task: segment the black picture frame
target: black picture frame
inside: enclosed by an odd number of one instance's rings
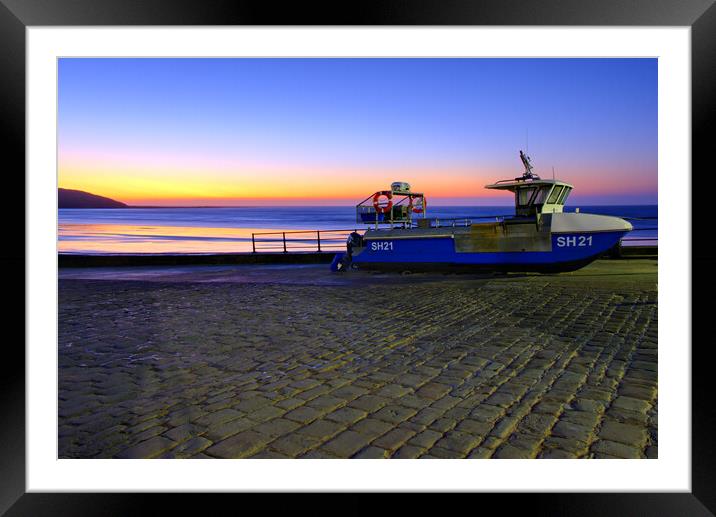
[[[712,165],[709,128],[713,126],[716,112],[716,9],[713,0],[571,0],[444,0],[386,1],[357,3],[286,3],[279,7],[270,2],[207,0],[193,2],[177,0],[0,0],[0,106],[3,155],[8,174],[3,177],[5,189],[19,205],[24,203],[25,180],[25,130],[25,30],[28,26],[101,25],[520,25],[691,26],[692,116],[692,170],[709,170]],[[716,510],[716,448],[711,444],[716,432],[716,411],[711,401],[711,368],[708,356],[710,341],[698,342],[696,330],[708,322],[708,306],[697,304],[698,294],[707,292],[713,283],[707,269],[715,263],[711,252],[694,237],[691,253],[693,275],[699,278],[692,291],[692,343],[670,343],[692,351],[692,489],[690,493],[588,494],[485,494],[481,498],[509,498],[509,508],[536,515],[713,515]],[[0,514],[15,515],[124,515],[147,512],[145,494],[54,494],[25,493],[25,355],[17,340],[6,339],[0,401],[3,419],[0,428]],[[5,285],[6,296],[14,296],[4,312],[7,328],[19,327],[24,313],[25,285],[17,271],[25,271],[25,227],[17,222],[5,229],[7,242],[0,257],[6,271],[12,271],[15,284]],[[705,235],[708,217],[697,217],[697,210],[708,210],[707,189],[694,189],[692,180],[692,236]],[[156,494],[167,513],[167,503],[180,504],[187,510],[187,496],[168,498]],[[366,508],[364,498],[347,508]],[[17,214],[24,213],[24,206],[17,207]]]

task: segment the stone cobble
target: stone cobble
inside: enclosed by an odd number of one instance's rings
[[[315,286],[311,285],[59,280],[59,457],[66,458],[654,458],[658,456],[657,359],[657,294],[655,273],[640,279],[606,283],[586,276],[512,276],[465,280],[453,274],[440,281],[393,285]]]

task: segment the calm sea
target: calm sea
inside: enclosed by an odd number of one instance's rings
[[[244,207],[222,208],[140,208],[118,209],[60,209],[58,225],[59,252],[63,253],[90,254],[157,253],[215,253],[252,251],[251,234],[255,232],[278,232],[302,230],[333,230],[362,229],[366,226],[355,223],[355,208],[349,207]],[[642,206],[580,206],[580,212],[621,216],[629,219],[636,230],[627,235],[628,241],[623,244],[656,244],[658,219],[656,205]],[[437,206],[429,208],[428,217],[444,219],[455,218],[468,218],[477,223],[479,217],[514,214],[514,207]],[[574,211],[574,208],[566,207],[565,211]]]

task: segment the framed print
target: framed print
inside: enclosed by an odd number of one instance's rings
[[[712,124],[715,9],[710,2],[577,5],[567,12],[560,3],[471,4],[363,7],[352,19],[308,4],[278,13],[246,1],[231,7],[158,2],[130,9],[118,2],[45,4],[2,0],[3,111],[8,122],[7,153],[26,174],[8,174],[8,192],[25,192],[25,225],[12,218],[4,264],[25,271],[25,349],[10,360],[4,397],[2,510],[11,515],[85,512],[110,500],[122,514],[140,506],[135,492],[339,491],[344,492],[531,492],[518,501],[537,514],[629,512],[708,515],[715,509],[708,350],[694,332],[707,317],[690,288],[694,274],[702,291],[709,283],[710,254],[693,245],[707,239],[704,192],[692,170],[707,169],[706,128]],[[8,321],[20,321],[20,302],[8,306]],[[516,166],[497,157],[509,148]]]

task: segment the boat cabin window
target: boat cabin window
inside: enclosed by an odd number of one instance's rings
[[[560,204],[564,204],[569,193],[571,192],[572,188],[568,187],[565,187],[563,192],[559,199],[558,203]]]
[[[533,198],[532,204],[537,205],[542,205],[545,203],[545,199],[550,189],[549,187],[545,186],[541,187],[534,196],[534,200]]]
[[[532,216],[536,214],[544,203],[550,190],[551,186],[531,186],[516,189],[515,192],[516,214],[520,216]]]
[[[545,199],[549,191],[549,187],[529,187],[527,188],[520,188],[515,191],[517,206],[523,207],[535,205],[540,205],[544,204]]]
[[[516,204],[521,207],[528,206],[532,196],[537,189],[533,187],[529,188],[520,188],[515,191],[516,199]]]
[[[555,186],[547,202],[549,204],[555,204],[561,195],[564,188],[563,186]]]

